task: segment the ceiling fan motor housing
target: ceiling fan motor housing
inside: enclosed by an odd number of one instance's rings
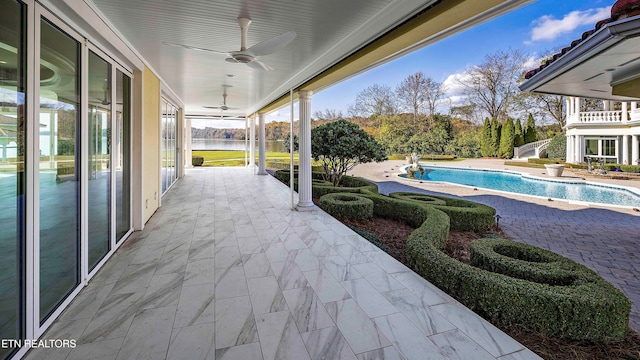
[[[237,62],[242,63],[248,63],[254,60],[254,57],[250,55],[241,53],[239,54],[233,54],[233,57]]]

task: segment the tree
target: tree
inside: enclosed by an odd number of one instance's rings
[[[466,130],[457,134],[456,138],[450,142],[451,148],[447,149],[447,153],[457,155],[455,156],[466,158],[475,158],[481,155],[480,151],[481,137],[481,132],[476,129],[469,129],[471,130]]]
[[[512,119],[508,118],[505,122],[502,127],[500,139],[499,156],[506,159],[509,159],[513,157],[514,149],[514,143],[515,137],[514,124]]]
[[[312,135],[311,151],[313,159],[321,163],[325,173],[325,179],[332,182],[334,186],[338,185],[345,174],[355,166],[360,163],[377,162],[384,161],[386,157],[384,149],[373,137],[368,134],[357,125],[341,119],[337,121],[325,124],[312,129]]]
[[[554,95],[535,93],[529,95],[531,100],[529,106],[530,109],[534,107],[539,115],[552,118],[557,125],[561,128],[565,127],[566,119],[565,101],[563,96],[559,95]]]
[[[505,51],[499,51],[495,53],[486,55],[482,63],[479,65],[468,68],[463,76],[458,78],[457,81],[464,89],[464,94],[468,96],[469,100],[480,109],[487,113],[491,118],[500,119],[506,119],[516,103],[516,97],[520,94],[516,84],[520,78],[523,71],[526,60],[526,55],[522,50],[511,50]]]
[[[491,155],[489,156],[497,157],[499,153],[500,142],[501,132],[501,126],[500,122],[496,119],[491,119],[491,130],[490,147]]]
[[[514,146],[517,147],[522,146],[524,143],[524,133],[522,127],[521,122],[519,119],[515,120],[514,129],[515,138],[514,139]]]
[[[554,136],[550,142],[546,150],[548,157],[554,159],[566,159],[566,151],[567,143],[566,136],[562,133]]]
[[[414,127],[419,124],[420,115],[424,109],[426,101],[426,78],[422,72],[417,72],[407,77],[399,84],[397,86],[395,91],[400,107],[411,112],[413,116]]]
[[[312,117],[316,120],[334,120],[343,118],[343,114],[341,110],[331,109],[326,109],[324,110],[320,110],[314,111],[314,112]]]
[[[412,136],[407,143],[407,152],[413,154],[428,155],[437,155],[445,153],[450,140],[450,139],[445,128],[441,126],[435,126],[434,128],[427,132]]]
[[[487,118],[486,118],[483,125],[481,139],[481,148],[480,152],[483,157],[488,157],[492,156],[491,135],[491,121]]]
[[[392,90],[389,86],[385,85],[374,84],[362,90],[357,93],[355,103],[349,109],[350,115],[367,117],[381,115],[393,115],[398,112],[394,94]]]
[[[528,143],[535,142],[537,138],[536,131],[535,121],[532,114],[530,112],[525,126],[524,133],[524,144]]]

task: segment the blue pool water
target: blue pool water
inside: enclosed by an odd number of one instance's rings
[[[422,180],[440,182],[447,182],[494,190],[559,199],[634,207],[640,207],[640,196],[628,190],[611,186],[549,180],[533,178],[514,173],[491,170],[476,170],[440,167],[423,167],[428,171],[423,175]],[[419,180],[419,173],[414,177]]]

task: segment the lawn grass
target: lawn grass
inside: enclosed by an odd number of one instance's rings
[[[204,162],[203,166],[244,166],[245,156],[245,151],[213,150],[200,150],[198,151],[192,151],[192,156],[201,156],[204,158]],[[290,160],[290,154],[285,152],[266,152],[266,161],[277,160]],[[294,154],[294,161],[298,160],[298,154]],[[256,159],[257,157],[257,151],[256,153]]]

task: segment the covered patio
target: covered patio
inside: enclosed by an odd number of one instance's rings
[[[77,339],[76,349],[32,349],[26,359],[404,359],[535,359],[539,357],[321,210],[301,212],[290,209],[290,190],[271,176],[255,176],[247,168],[199,168],[187,170],[185,177],[173,186],[143,231],[134,233],[42,337],[46,339]]]

